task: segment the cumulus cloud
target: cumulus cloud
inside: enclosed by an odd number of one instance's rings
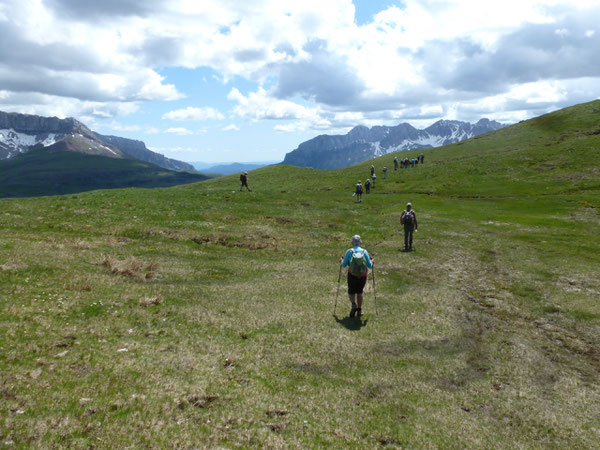
[[[186,107],[188,108],[171,111],[163,115],[163,119],[168,119],[178,121],[202,121],[214,119],[215,120],[224,120],[224,115],[214,108],[210,107]]]
[[[194,132],[186,128],[182,127],[172,127],[165,130],[165,133],[174,134],[181,136],[184,136],[196,134]]]
[[[291,101],[278,99],[268,94],[264,88],[259,88],[257,92],[250,93],[245,97],[237,88],[233,88],[229,93],[227,98],[238,103],[233,109],[234,114],[241,118],[253,121],[268,119],[272,120],[307,119],[319,116],[315,109],[310,109]]]
[[[258,0],[252,3],[235,0],[171,0],[104,0],[4,0],[0,5],[0,40],[11,44],[0,46],[0,106],[27,112],[63,114],[107,120],[140,107],[146,101],[172,101],[185,97],[175,85],[159,74],[159,67],[211,68],[225,84],[241,77],[261,87],[243,94],[236,86],[229,91],[233,116],[249,121],[277,120],[277,131],[328,130],[351,125],[403,120],[425,120],[479,112],[483,115],[495,114],[500,107],[506,116],[516,117],[567,103],[600,97],[600,36],[596,18],[600,16],[600,7],[596,0],[490,0],[404,0],[401,5],[383,8],[369,22],[357,25],[354,6],[351,0]],[[212,107],[192,107],[166,112],[162,118],[177,121],[224,120],[224,115]]]
[[[240,131],[240,129],[237,125],[233,124],[231,124],[226,126],[221,129],[223,131]]]

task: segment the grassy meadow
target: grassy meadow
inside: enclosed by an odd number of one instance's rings
[[[105,190],[65,196],[0,200],[0,448],[600,448],[600,103],[596,101],[557,112],[448,147],[424,151],[425,165],[393,171],[393,154],[334,172],[277,165],[249,172],[250,192],[240,192],[237,175],[172,188]],[[370,276],[361,319],[350,319],[343,277],[334,317],[339,264],[353,234],[359,234],[375,261],[375,287]],[[420,220],[412,253],[403,253],[403,234],[399,220],[407,201],[411,201]],[[357,179],[364,180],[372,163],[378,171],[377,187],[358,204],[351,195]],[[379,168],[390,167],[385,181]]]

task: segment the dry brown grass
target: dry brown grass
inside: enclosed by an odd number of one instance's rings
[[[71,241],[65,240],[64,243],[67,247],[74,249],[92,249],[93,245],[89,242],[83,239],[79,238],[78,239],[72,240]]]
[[[159,264],[154,262],[149,263],[139,260],[134,257],[130,257],[124,260],[119,260],[110,256],[105,256],[101,264],[108,267],[113,274],[128,277],[137,278],[145,280],[156,277],[156,273],[159,269]]]
[[[25,268],[26,266],[20,263],[15,261],[14,259],[10,258],[5,263],[1,264],[0,265],[0,271],[2,271],[19,270]]]
[[[212,234],[195,237],[191,240],[199,245],[210,244],[233,248],[243,248],[252,250],[256,250],[277,247],[277,239],[272,235],[263,231],[262,233],[256,233],[248,234],[242,237],[227,235],[220,235]]]
[[[155,296],[151,297],[146,297],[138,302],[138,305],[145,307],[149,307],[149,306],[161,304],[164,302],[164,298],[160,295]]]

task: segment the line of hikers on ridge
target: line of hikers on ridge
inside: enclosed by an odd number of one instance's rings
[[[367,178],[364,184],[364,190],[361,180],[358,180],[353,195],[357,197],[357,202],[362,202],[362,197],[363,193],[370,194],[372,188],[375,188],[377,178],[374,165],[371,165],[370,171],[371,177]],[[399,161],[396,156],[393,161],[395,172],[399,167],[404,168],[413,167],[419,164],[424,164],[424,155],[422,154],[413,159],[406,158]],[[384,179],[386,179],[388,169],[386,165],[382,169]]]

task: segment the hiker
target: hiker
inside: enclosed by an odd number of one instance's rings
[[[362,244],[361,238],[358,234],[352,237],[352,247],[346,251],[345,255],[340,261],[342,268],[348,267],[347,277],[348,289],[348,294],[351,305],[350,318],[362,316],[363,291],[367,280],[368,269],[373,267],[374,260],[370,258],[367,251],[359,246]]]
[[[404,226],[405,246],[405,251],[412,251],[413,231],[416,231],[418,227],[417,222],[416,214],[412,207],[411,203],[407,203],[406,210],[404,210],[401,216],[401,222]]]
[[[364,186],[366,193],[366,194],[370,194],[371,182],[369,178],[366,179]]]
[[[420,163],[423,164],[424,162],[424,154],[421,154],[420,157]]]
[[[398,169],[399,161],[398,163],[398,158],[396,157],[395,156],[393,161],[394,163],[394,170],[397,171]]]
[[[414,158],[410,160],[411,168],[414,168],[415,164],[415,160]]]
[[[240,174],[240,178],[241,184],[240,190],[241,192],[244,186],[246,187],[248,191],[251,191],[248,185],[247,180],[247,172],[243,172],[245,173]]]
[[[373,176],[375,171],[375,167],[372,165],[370,169],[371,176]]]
[[[357,198],[357,202],[362,202],[362,200],[363,188],[361,184],[361,180],[358,180],[358,182],[356,186],[354,196],[355,194]]]
[[[409,159],[407,158],[406,157],[404,161],[405,165],[405,168],[408,168],[409,164]]]
[[[386,178],[388,168],[385,165],[382,169],[384,177],[385,180]]]
[[[376,174],[373,174],[372,177],[372,186],[374,189],[376,182]]]

